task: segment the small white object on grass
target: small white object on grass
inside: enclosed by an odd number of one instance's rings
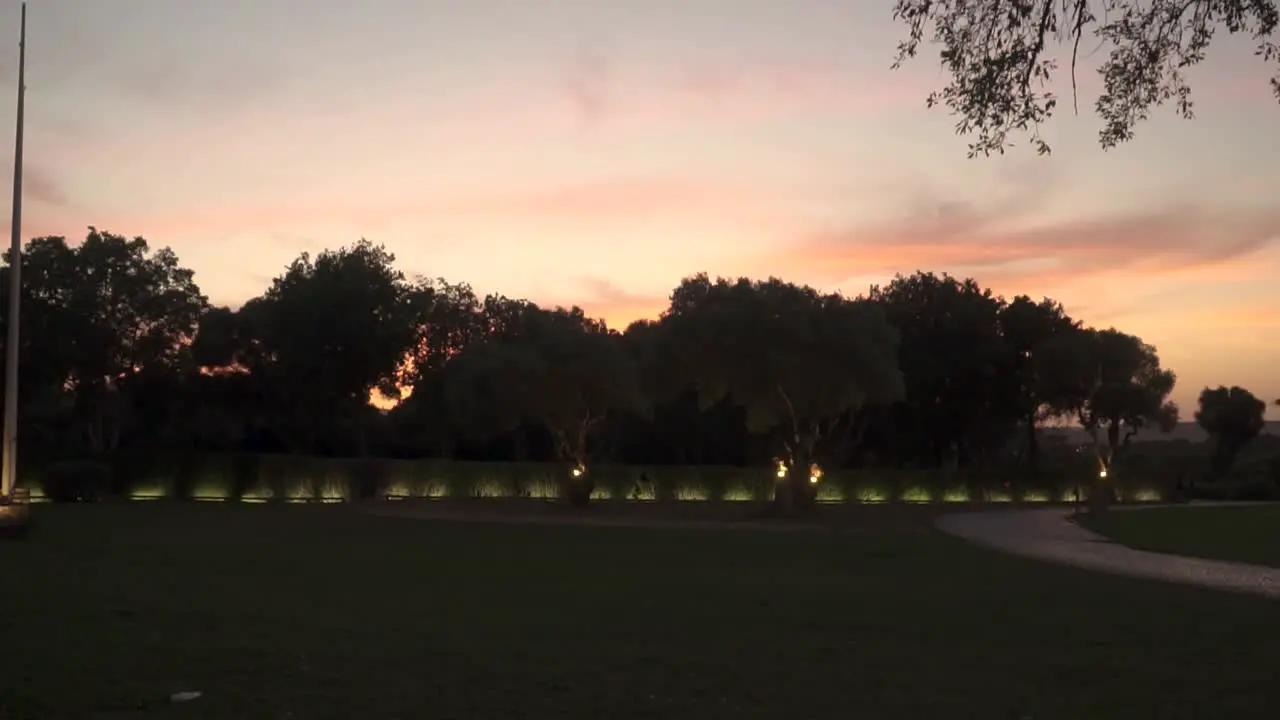
[[[172,694],[170,698],[171,702],[177,703],[186,702],[196,699],[202,696],[201,691],[185,691]]]

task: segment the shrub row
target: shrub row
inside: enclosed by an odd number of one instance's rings
[[[24,482],[34,496],[56,501],[113,497],[215,500],[340,502],[356,499],[449,498],[556,498],[569,473],[567,465],[544,463],[500,463],[433,460],[341,459],[274,455],[229,454],[225,455],[169,457],[119,456],[100,461],[67,462],[50,465]],[[1088,483],[1087,473],[1041,473],[1031,480],[993,471],[978,471],[971,474],[930,471],[861,470],[828,473],[816,487],[821,502],[1069,502],[1075,499],[1078,482]],[[761,501],[771,499],[775,481],[772,469],[713,466],[641,466],[599,465],[589,469],[595,484],[593,499],[651,501]],[[1117,497],[1126,502],[1153,502],[1168,499],[1171,490],[1158,473],[1114,474]]]

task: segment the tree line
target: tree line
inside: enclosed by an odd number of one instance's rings
[[[481,296],[465,283],[405,276],[385,247],[366,242],[296,258],[263,293],[235,309],[211,305],[173,251],[92,228],[81,244],[50,236],[29,241],[21,258],[20,459],[98,457],[121,451],[270,452],[328,455],[561,461],[574,469],[589,493],[589,466],[602,460],[651,464],[778,464],[786,502],[804,502],[809,483],[798,481],[823,467],[971,468],[1016,466],[1033,475],[1044,470],[1041,426],[1056,420],[1076,421],[1087,431],[1101,478],[1138,434],[1171,429],[1180,412],[1169,399],[1176,376],[1161,364],[1156,348],[1121,330],[1089,328],[1052,299],[1002,298],[972,280],[925,272],[903,275],[856,298],[783,281],[689,276],[676,287],[662,316],[615,331],[577,307],[547,307],[497,294]],[[1223,473],[1261,428],[1265,404],[1240,387],[1206,389],[1195,417],[1215,437],[1213,467]],[[395,406],[381,410],[369,401],[377,395]],[[0,284],[10,282],[8,256]]]

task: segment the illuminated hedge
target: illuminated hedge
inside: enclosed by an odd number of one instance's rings
[[[289,502],[338,502],[359,499],[503,498],[557,498],[563,483],[568,481],[568,466],[549,463],[501,463],[434,460],[344,459],[275,455],[226,454],[202,456],[122,456],[110,460],[115,494],[139,500],[184,499],[207,501]],[[1086,472],[1078,470],[1040,473],[1033,484],[989,470],[970,473],[898,470],[867,470],[828,472],[815,487],[819,503],[1008,503],[1070,502],[1076,500],[1076,479],[1089,480]],[[717,466],[628,466],[604,464],[587,469],[596,486],[592,497],[599,501],[720,502],[766,501],[772,498],[775,480],[773,469]],[[1157,467],[1143,467],[1141,472],[1116,472],[1116,494],[1122,502],[1156,502],[1168,498],[1167,484],[1153,480],[1166,475]],[[26,472],[20,482],[38,499],[43,495],[38,473]],[[1087,500],[1087,487],[1081,487],[1080,500]]]

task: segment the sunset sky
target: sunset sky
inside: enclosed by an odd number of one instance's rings
[[[1097,119],[1067,111],[1042,130],[1055,149],[1051,158],[1020,148],[1001,158],[969,161],[946,113],[924,109],[926,93],[943,82],[933,51],[898,73],[888,69],[902,31],[891,22],[892,0],[33,0],[29,4],[25,235],[82,238],[88,225],[173,247],[214,302],[236,305],[257,293],[297,254],[369,238],[393,249],[403,270],[550,304],[578,304],[616,326],[660,312],[671,288],[689,273],[771,276],[854,293],[917,268],[973,277],[1000,293],[1055,297],[1088,324],[1118,327],[1152,342],[1180,379],[1175,397],[1188,420],[1203,385],[1240,384],[1270,400],[1280,395],[1280,109],[1247,42],[1222,37],[1192,80],[1199,102],[1196,121],[1182,121],[1168,108],[1140,127],[1137,141],[1108,153],[1096,146]],[[2,97],[13,98],[19,14],[17,0],[0,3]],[[1079,77],[1082,111],[1092,108],[1101,52],[1090,54]],[[0,113],[0,137],[12,138],[11,113]]]

